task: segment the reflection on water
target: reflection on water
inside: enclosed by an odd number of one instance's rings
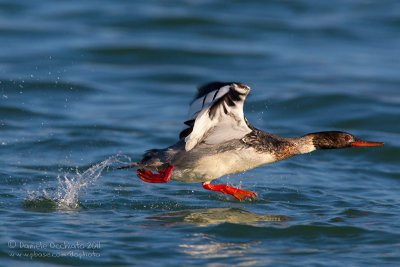
[[[0,189],[0,266],[159,266],[222,266],[226,265],[289,266],[329,265],[344,266],[400,266],[400,123],[400,62],[399,57],[400,33],[400,1],[342,1],[262,1],[192,1],[102,1],[1,0],[0,5],[0,145],[1,152]],[[246,188],[256,188],[264,197],[252,202],[239,203],[222,195],[201,191],[201,186],[174,182],[165,185],[147,184],[135,177],[135,170],[107,172],[107,162],[100,162],[118,153],[128,153],[136,161],[146,149],[166,147],[175,142],[186,118],[188,105],[196,92],[196,86],[212,80],[243,81],[253,89],[245,105],[245,114],[255,127],[286,136],[295,136],[322,130],[346,130],[366,139],[386,141],[388,145],[378,149],[347,150],[318,152],[221,179],[235,185],[246,178]],[[9,240],[30,242],[71,241],[98,241],[102,247],[100,257],[19,258],[10,256]]]
[[[237,208],[212,208],[208,209],[188,210],[182,211],[162,214],[157,216],[153,216],[152,218],[170,223],[187,223],[194,224],[200,226],[206,226],[214,224],[227,223],[233,223],[237,224],[263,222],[271,222],[284,221],[288,220],[288,217],[281,215],[261,215]]]
[[[180,251],[191,256],[195,258],[207,259],[224,258],[234,258],[239,259],[239,262],[240,266],[253,266],[259,263],[256,259],[248,256],[246,254],[251,248],[256,246],[261,243],[259,241],[245,242],[239,242],[235,243],[231,242],[219,242],[213,237],[209,235],[203,234],[193,234],[185,243],[179,245]]]

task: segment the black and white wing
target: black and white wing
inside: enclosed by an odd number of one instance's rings
[[[180,132],[180,139],[184,138],[186,152],[192,149],[198,144],[202,142],[209,144],[219,144],[234,139],[240,139],[253,130],[248,125],[244,116],[243,109],[244,102],[251,89],[245,84],[230,82],[231,83],[213,82],[199,88],[197,96],[190,106],[188,119],[185,123],[187,127]]]

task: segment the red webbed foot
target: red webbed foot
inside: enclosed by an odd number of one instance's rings
[[[226,185],[222,184],[211,185],[210,182],[205,182],[202,187],[208,190],[217,191],[222,193],[231,195],[240,201],[244,200],[245,198],[249,198],[254,199],[257,197],[257,193],[252,191],[246,190],[241,189]]]
[[[143,169],[138,169],[137,171],[137,175],[142,181],[150,183],[165,183],[169,182],[174,168],[172,165],[168,165],[164,170],[157,169],[158,173],[153,173],[149,170]]]

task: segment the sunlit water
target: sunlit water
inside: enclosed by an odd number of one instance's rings
[[[400,108],[400,15],[399,1],[224,1],[49,1],[0,1],[0,211],[0,266],[283,266],[400,266]],[[345,130],[367,140],[385,141],[385,147],[316,152],[220,179],[218,183],[226,183],[258,192],[257,200],[240,202],[229,196],[204,190],[201,185],[172,182],[168,184],[146,184],[137,178],[134,169],[117,171],[115,167],[137,160],[146,149],[166,147],[176,141],[197,86],[211,80],[238,80],[253,88],[245,107],[246,116],[257,127],[286,137],[324,130]]]

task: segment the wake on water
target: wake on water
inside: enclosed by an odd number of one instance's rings
[[[75,173],[65,172],[57,176],[58,183],[56,191],[52,194],[45,190],[39,191],[28,191],[28,198],[26,202],[27,206],[35,206],[34,203],[40,203],[43,205],[63,210],[71,210],[79,208],[79,195],[82,190],[95,183],[99,177],[100,177],[104,170],[108,170],[112,165],[117,163],[123,165],[132,162],[129,156],[117,154],[119,155],[112,156],[101,162],[93,165],[89,168],[82,172],[75,168]]]

